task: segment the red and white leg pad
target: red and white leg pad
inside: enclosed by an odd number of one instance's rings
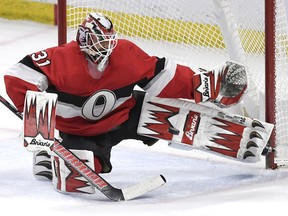
[[[52,156],[52,160],[53,180],[52,180],[54,188],[59,192],[66,193],[79,193],[94,194],[95,192],[95,187],[91,186],[92,185],[74,169],[69,165],[62,159],[57,156]],[[92,151],[82,150],[69,150],[73,153],[93,170],[95,170],[94,161],[94,155]],[[98,162],[97,160],[96,163]]]
[[[254,119],[222,111],[198,104],[185,100],[161,98],[151,96],[146,94],[143,104],[137,132],[142,135],[160,139],[167,140],[171,146],[188,149],[196,148],[213,152],[240,160],[250,162],[255,162],[259,161],[263,150],[266,146],[271,135],[274,125]]]

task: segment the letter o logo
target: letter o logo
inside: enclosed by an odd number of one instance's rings
[[[98,120],[100,119],[107,114],[113,109],[117,99],[115,94],[112,91],[108,90],[102,90],[97,92],[87,99],[82,108],[82,115],[86,118],[92,120]],[[104,103],[99,104],[100,101]]]

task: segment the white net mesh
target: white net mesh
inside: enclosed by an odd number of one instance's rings
[[[174,59],[179,63],[189,66],[193,69],[198,68],[212,68],[228,59],[238,61],[246,65],[249,70],[250,89],[243,102],[245,111],[252,117],[264,119],[265,60],[264,6],[264,0],[165,0],[108,0],[67,0],[68,41],[75,38],[77,27],[82,21],[88,12],[95,11],[104,13],[113,21],[115,28],[120,37],[127,38],[133,41],[151,55],[163,56]],[[277,0],[277,27],[276,78],[276,118],[277,155],[279,162],[288,159],[287,141],[288,137],[288,88],[286,83],[288,79],[287,54],[287,38],[288,28],[284,0]]]
[[[288,46],[288,33],[287,16],[286,9],[287,5],[285,5],[283,1],[278,0],[276,6],[276,13],[275,11],[276,19],[276,56],[276,75],[275,80],[276,96],[275,100],[276,104],[276,142],[277,152],[275,160],[278,165],[287,165],[288,163],[288,108],[288,89],[287,85],[288,77],[288,60],[287,56]]]

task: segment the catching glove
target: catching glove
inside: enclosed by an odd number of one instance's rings
[[[245,66],[239,63],[231,61],[228,61],[209,71],[205,71],[194,75],[194,81],[193,79],[194,89],[194,99],[196,103],[205,102],[210,101],[214,103],[218,106],[222,108],[228,107],[238,103],[246,91],[248,86],[247,84],[248,82]]]

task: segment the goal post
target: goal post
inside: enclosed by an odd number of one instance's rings
[[[162,57],[172,58],[178,63],[186,65],[195,70],[199,67],[208,69],[228,60],[234,60],[242,63],[248,67],[249,89],[242,102],[237,108],[237,112],[272,123],[276,125],[270,143],[276,149],[276,153],[271,153],[266,159],[266,168],[273,169],[280,167],[288,167],[288,87],[287,83],[288,79],[288,24],[285,0],[170,0],[163,1],[159,0],[112,0],[108,1],[98,0],[58,0],[59,18],[63,18],[62,28],[59,22],[59,43],[74,40],[78,26],[89,12],[95,11],[104,13],[111,19],[120,38],[126,38],[133,41],[151,55]]]
[[[67,13],[66,15],[67,4],[66,0],[57,0],[57,4],[55,4],[56,6],[56,11],[54,11],[54,15],[58,28],[58,45],[66,44],[67,42]]]
[[[266,52],[265,59],[265,99],[266,103],[265,106],[266,110],[265,115],[265,120],[270,123],[276,124],[275,109],[276,102],[275,100],[276,96],[275,81],[275,41],[275,31],[276,19],[275,15],[276,7],[276,0],[265,0],[265,54]],[[275,152],[266,155],[266,167],[273,169],[277,167],[275,160]],[[270,146],[275,149],[276,145],[275,128],[272,132],[270,140]]]
[[[277,167],[283,167],[287,168],[288,160],[288,89],[287,85],[288,75],[288,41],[287,8],[287,0],[265,0],[265,46],[265,57],[266,79],[265,87],[266,97],[265,96],[266,104],[266,121],[268,121],[275,124],[275,128],[272,134],[270,145],[276,149],[275,155],[274,152],[268,156],[266,162],[266,166],[273,169]]]

